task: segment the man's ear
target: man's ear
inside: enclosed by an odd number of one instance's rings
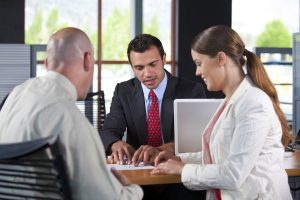
[[[47,57],[44,61],[45,68],[48,70],[48,60]]]
[[[163,57],[163,63],[165,66],[166,62],[166,54],[164,54]]]
[[[217,56],[218,60],[220,66],[224,66],[226,64],[227,60],[227,56],[224,52],[220,51],[222,52],[218,52]]]
[[[87,52],[84,53],[83,66],[85,71],[89,71],[91,67],[91,63],[92,61],[91,57],[91,53],[87,51]]]

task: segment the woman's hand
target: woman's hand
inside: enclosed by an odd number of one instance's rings
[[[151,174],[167,174],[178,175],[180,176],[182,172],[183,166],[184,168],[184,163],[177,159],[168,159],[166,162],[160,163],[151,171]]]
[[[175,156],[171,153],[167,151],[161,151],[156,157],[154,160],[154,166],[156,166],[160,163],[165,162],[168,160],[172,158],[172,159],[176,160],[181,161],[180,157]]]

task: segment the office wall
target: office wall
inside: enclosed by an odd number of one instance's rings
[[[0,44],[0,103],[4,98],[16,85],[20,84],[26,80],[32,76],[30,76],[31,68],[31,49],[29,45],[19,44]]]
[[[190,45],[193,37],[205,29],[211,26],[216,25],[226,25],[231,27],[232,1],[230,0],[177,0],[177,37],[177,51],[176,55],[177,61],[177,75],[191,80],[203,82],[202,79],[195,76],[195,66],[192,60],[190,52]],[[218,93],[208,92],[209,97],[223,97],[223,93]]]
[[[24,15],[25,11],[25,0],[0,0],[0,43],[16,43],[23,44],[24,42],[24,29],[25,19]]]

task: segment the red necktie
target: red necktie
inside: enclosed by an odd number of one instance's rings
[[[159,109],[159,107],[155,93],[151,90],[149,94],[149,95],[151,98],[151,103],[150,107],[148,111],[148,121],[147,126],[148,124],[147,131],[147,144],[155,147],[158,146],[162,145],[162,139],[160,122]]]
[[[221,195],[220,189],[215,189],[216,195],[216,200],[222,200]]]

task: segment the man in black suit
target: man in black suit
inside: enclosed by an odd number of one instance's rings
[[[152,163],[160,151],[167,150],[174,154],[174,138],[173,103],[175,99],[190,98],[205,98],[205,91],[201,83],[197,83],[172,76],[172,75],[163,68],[166,63],[166,56],[161,41],[154,36],[147,34],[142,34],[137,36],[128,44],[127,55],[133,71],[136,77],[127,81],[117,84],[112,101],[110,111],[105,120],[104,125],[100,133],[107,154],[110,155],[109,162],[123,164],[132,163],[138,166],[139,162]],[[144,194],[144,200],[149,199],[205,199],[205,191],[191,191],[187,189],[181,184],[170,184],[172,185],[147,186],[143,186]],[[159,105],[160,125],[160,135],[161,145],[157,146],[150,145],[148,142],[149,134],[148,111],[150,110],[152,98],[148,97],[150,90],[154,92]],[[127,131],[126,142],[122,140],[125,131]]]
[[[166,64],[166,56],[161,41],[154,36],[147,34],[142,34],[135,37],[128,45],[127,54],[129,60],[136,78],[117,84],[112,101],[110,111],[105,120],[104,125],[100,133],[107,154],[111,154],[109,162],[123,164],[126,162],[137,164],[140,162],[152,163],[159,151],[166,150],[174,153],[174,142],[173,100],[183,98],[205,98],[205,90],[201,84],[175,77],[164,69],[164,64]],[[154,91],[158,99],[160,110],[162,145],[155,147],[147,144],[147,112],[149,108],[148,94],[150,90]],[[121,140],[126,130],[127,134],[126,142]]]

